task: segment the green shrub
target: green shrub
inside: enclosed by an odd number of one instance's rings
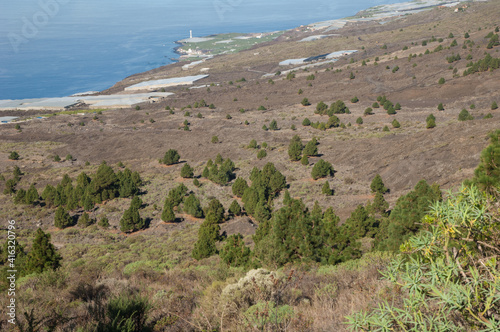
[[[237,201],[238,200],[233,200],[228,210],[229,213],[235,216],[239,216],[242,214],[242,210],[241,207]]]
[[[379,193],[383,194],[387,192],[388,190],[385,186],[380,175],[378,174],[376,174],[371,183],[370,188],[372,193]]]
[[[438,84],[442,84],[441,85],[445,83],[445,79],[442,77],[441,77],[438,82]]]
[[[277,121],[273,119],[270,123],[269,126],[269,130],[273,130],[274,131],[279,130],[277,123]]]
[[[301,102],[301,104],[304,106],[308,106],[312,104],[308,101],[308,98],[304,98]]]
[[[146,323],[148,317],[148,313],[151,307],[148,302],[147,298],[143,298],[136,295],[132,295],[127,292],[125,292],[111,299],[110,299],[107,305],[107,315],[108,319],[106,323],[104,324],[100,322],[103,331],[116,332],[120,331],[125,332],[145,331],[148,330]]]
[[[18,152],[14,151],[11,151],[8,158],[11,160],[19,160],[20,156],[19,156]]]
[[[162,164],[168,165],[172,165],[178,163],[180,156],[178,152],[176,150],[170,149],[165,154],[163,158],[158,161]]]
[[[187,162],[181,169],[181,173],[180,174],[182,178],[193,178],[194,174],[193,169]]]
[[[495,110],[498,109],[498,106],[496,102],[494,100],[491,105],[491,110]]]
[[[108,228],[110,226],[108,218],[104,216],[105,217],[102,217],[98,223],[99,226],[104,228]]]
[[[395,119],[394,119],[391,124],[393,124],[391,125],[395,128],[400,128],[400,123]]]
[[[288,152],[289,157],[291,161],[296,161],[300,160],[303,148],[303,145],[301,140],[299,136],[295,135],[291,140],[289,145]]]
[[[333,176],[334,172],[334,170],[332,166],[329,162],[327,162],[322,159],[320,159],[313,167],[311,174],[312,178],[315,180],[329,176]]]
[[[64,208],[65,207],[59,206],[55,213],[54,222],[55,227],[62,229],[73,225],[73,220],[69,214]]]
[[[261,149],[261,151],[260,149],[257,155],[257,158],[260,160],[266,157],[267,155],[267,154],[266,150]]]
[[[438,107],[436,108],[440,111],[444,111],[444,107],[442,103],[439,103]]]
[[[196,218],[202,218],[203,216],[203,211],[199,200],[194,194],[190,194],[185,200],[184,202],[183,211],[188,214]]]
[[[458,120],[461,121],[473,120],[474,119],[472,115],[470,115],[470,113],[465,109],[461,109],[463,110],[459,113]]]
[[[330,187],[330,185],[328,181],[326,181],[322,188],[322,193],[326,195],[326,196],[330,196],[333,195],[333,191]]]
[[[41,273],[48,270],[56,270],[61,266],[61,262],[62,258],[57,251],[54,245],[50,241],[51,235],[38,228],[35,235],[31,251],[28,254],[26,258],[25,272],[26,274],[37,273]]]
[[[258,107],[258,110],[263,111],[267,110],[265,107],[261,105],[261,106]]]
[[[243,235],[239,234],[234,234],[228,237],[225,244],[221,250],[219,255],[224,262],[230,266],[236,267],[241,266],[245,266],[249,263],[250,259],[250,248],[246,247],[243,241]],[[237,202],[233,201],[234,202],[239,206]]]
[[[401,301],[391,303],[385,299],[377,308],[369,313],[359,312],[347,317],[351,329],[362,330],[398,330],[402,328],[406,330],[421,331],[427,330],[431,325],[442,331],[470,331],[480,329],[484,331],[497,331],[500,324],[494,313],[500,309],[499,303],[494,300],[498,295],[500,284],[496,262],[491,260],[491,256],[497,254],[498,240],[498,230],[491,221],[492,217],[488,212],[488,198],[475,187],[462,186],[458,192],[450,195],[447,201],[434,203],[431,207],[428,215],[419,221],[426,225],[426,230],[413,236],[401,246],[402,255],[396,256],[382,274],[385,279],[393,283],[399,289]]]
[[[365,116],[374,114],[373,111],[374,110],[370,107],[369,107],[365,109],[364,114]]]
[[[212,143],[214,144],[219,143],[219,139],[218,136],[212,136],[211,140],[211,144]]]

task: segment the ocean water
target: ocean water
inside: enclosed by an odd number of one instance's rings
[[[178,56],[174,53],[175,41],[189,37],[189,30],[193,30],[193,35],[199,37],[217,33],[238,32],[264,32],[288,29],[314,22],[351,16],[361,10],[381,4],[402,2],[397,0],[364,0],[360,1],[322,0],[299,1],[293,0],[188,0],[184,1],[156,0],[133,1],[129,0],[29,0],[8,2],[4,0],[0,7],[0,99],[14,99],[65,96],[79,92],[106,89],[127,76],[171,63]]]

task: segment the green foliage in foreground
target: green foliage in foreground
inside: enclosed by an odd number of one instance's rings
[[[500,321],[497,315],[500,309],[500,275],[497,259],[499,244],[499,223],[491,214],[491,199],[475,187],[462,186],[458,192],[450,195],[447,201],[434,203],[429,214],[423,220],[426,229],[411,238],[401,247],[402,254],[392,261],[383,273],[384,278],[401,288],[404,295],[402,303],[396,304],[384,301],[375,309],[370,312],[359,312],[347,317],[352,331],[387,331],[391,330],[412,331],[462,331],[478,330],[491,332],[500,330]]]

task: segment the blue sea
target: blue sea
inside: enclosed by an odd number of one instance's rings
[[[64,96],[91,90],[104,90],[125,77],[171,63],[178,56],[174,53],[175,41],[189,37],[189,29],[198,37],[219,33],[238,32],[264,32],[288,29],[314,22],[351,16],[363,9],[381,4],[401,2],[397,0],[346,1],[336,0],[311,0],[307,1],[285,0],[188,0],[184,1],[152,0],[135,1],[129,0],[34,0],[10,1],[2,0],[0,15],[0,99],[14,99]]]

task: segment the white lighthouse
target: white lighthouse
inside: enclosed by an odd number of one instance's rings
[[[193,37],[192,34],[192,30],[190,30],[190,39],[194,38]]]

